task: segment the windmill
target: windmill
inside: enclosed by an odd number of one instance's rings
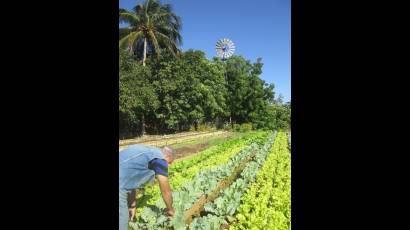
[[[215,49],[218,57],[224,62],[229,58],[232,56],[235,51],[235,46],[233,42],[230,39],[224,38],[217,41]],[[226,71],[225,72],[225,81],[227,80]]]
[[[233,42],[230,39],[224,38],[217,41],[215,49],[218,57],[224,62],[233,55],[233,54],[235,50],[235,46]],[[231,115],[229,118],[229,122],[232,126],[233,127],[232,119]],[[227,83],[227,77],[226,73],[227,71],[225,69],[225,83]]]
[[[233,54],[235,50],[235,46],[233,42],[229,39],[224,38],[219,40],[218,40],[215,47],[218,57],[219,57],[224,61],[233,55]]]

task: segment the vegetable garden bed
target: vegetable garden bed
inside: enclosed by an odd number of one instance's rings
[[[249,229],[249,221],[255,224],[260,229],[270,229],[277,224],[279,230],[291,225],[286,222],[290,217],[290,192],[289,188],[290,184],[290,156],[286,155],[288,139],[285,133],[281,132],[275,134],[261,133],[245,141],[233,141],[225,146],[218,146],[218,151],[205,153],[185,161],[178,162],[170,172],[170,180],[173,193],[175,216],[170,221],[165,214],[165,205],[159,193],[149,189],[148,195],[154,195],[156,199],[150,199],[143,208],[139,209],[137,222],[130,222],[130,228],[135,229],[170,229],[177,230],[188,229],[192,230],[233,229]],[[268,224],[259,223],[247,216],[250,212],[245,209],[250,205],[260,205],[259,210],[275,215],[276,219]],[[260,192],[265,195],[267,201],[253,196]],[[267,218],[265,213],[259,213],[262,220]]]
[[[189,225],[192,221],[193,216],[199,217],[204,210],[204,206],[206,203],[213,202],[219,195],[222,190],[228,187],[235,181],[239,174],[244,169],[247,164],[256,154],[256,152],[255,151],[252,155],[247,157],[233,172],[229,177],[220,181],[215,189],[210,194],[206,194],[200,197],[198,201],[193,204],[191,208],[187,210],[184,218],[184,222]]]

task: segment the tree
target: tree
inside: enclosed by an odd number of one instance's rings
[[[170,4],[161,4],[156,0],[147,0],[142,4],[138,4],[131,12],[124,9],[120,9],[119,17],[120,21],[128,24],[128,26],[124,28],[120,28],[120,37],[119,46],[123,48],[127,48],[130,53],[136,53],[137,56],[142,54],[142,60],[143,66],[145,66],[147,54],[148,52],[155,53],[157,57],[161,54],[161,49],[168,49],[173,55],[177,55],[179,52],[178,46],[183,42],[179,31],[182,25],[180,18],[172,12],[172,8]]]
[[[283,103],[284,96],[281,94],[279,94],[278,99],[277,97],[276,103],[282,105],[280,104],[284,104]]]
[[[228,110],[229,114],[232,118],[233,122],[240,124],[249,122],[256,123],[257,127],[265,126],[261,119],[265,116],[268,104],[273,100],[274,93],[273,92],[273,85],[266,84],[260,77],[263,65],[262,61],[259,57],[256,63],[252,63],[240,56],[232,56],[226,63],[227,86],[228,90],[227,103],[229,106]]]
[[[155,90],[152,84],[149,83],[151,74],[148,68],[134,62],[131,56],[125,52],[120,50],[119,67],[119,97],[120,127],[124,132],[124,128],[135,127],[138,123],[140,126],[141,134],[145,135],[145,130],[146,124],[145,119],[146,115],[155,110],[159,104]]]
[[[227,85],[228,91],[227,100],[229,116],[232,118],[232,123],[242,123],[246,122],[246,117],[247,113],[246,102],[247,96],[250,92],[248,77],[252,67],[250,62],[239,56],[233,56],[226,61],[226,67]]]
[[[217,117],[224,117],[226,108],[225,99],[226,91],[224,83],[224,78],[222,66],[206,59],[205,54],[201,51],[188,50],[180,55],[180,57],[172,59],[162,57],[157,61],[152,59],[148,64],[153,71],[153,84],[156,85],[158,97],[161,102],[156,114],[160,124],[166,129],[175,130],[185,130],[197,122],[214,122]]]
[[[274,119],[276,124],[276,128],[281,129],[287,129],[290,127],[291,119],[291,102],[285,103],[283,103],[282,97],[279,96],[275,103],[273,105],[275,111],[275,115]]]

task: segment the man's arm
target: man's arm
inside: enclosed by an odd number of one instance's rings
[[[136,213],[136,192],[135,188],[134,191],[133,189],[128,197],[129,216],[129,220],[130,218],[131,222],[134,218]]]
[[[167,212],[169,216],[173,216],[174,215],[173,202],[171,190],[168,180],[169,179],[165,176],[158,174],[157,177],[162,195],[164,201],[167,207]]]
[[[128,207],[131,208],[135,207],[136,205],[136,189],[133,189],[128,197]]]

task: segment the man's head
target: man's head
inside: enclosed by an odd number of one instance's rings
[[[171,164],[174,160],[174,156],[175,150],[169,147],[166,146],[162,148],[162,153],[164,157],[164,159],[169,163],[167,164]]]

